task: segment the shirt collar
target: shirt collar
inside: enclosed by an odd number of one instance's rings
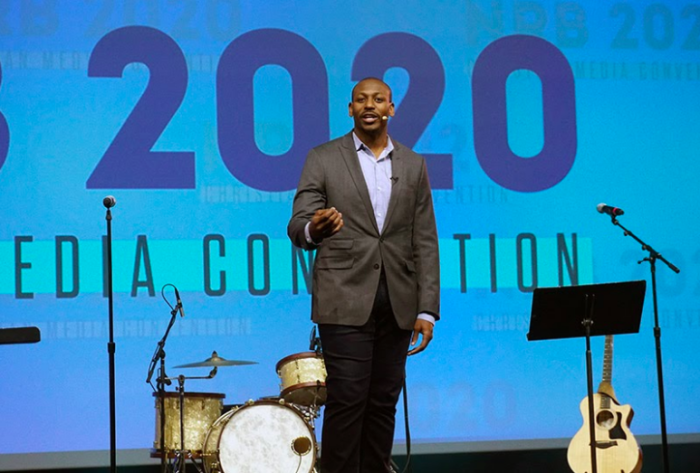
[[[361,141],[353,130],[352,135],[356,151],[360,151],[363,147],[371,152],[367,146]],[[393,151],[394,147],[391,139],[388,135],[387,140],[387,144],[385,148],[387,155]]]

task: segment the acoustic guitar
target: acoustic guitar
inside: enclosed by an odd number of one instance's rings
[[[640,473],[642,466],[642,453],[636,440],[629,429],[634,413],[630,405],[619,405],[612,384],[612,366],[613,336],[608,334],[605,338],[605,345],[603,369],[603,378],[597,393],[593,394],[597,473]],[[569,465],[574,473],[592,473],[590,442],[590,429],[588,403],[588,396],[580,404],[580,409],[583,419],[583,425],[572,439],[568,448],[567,457]]]

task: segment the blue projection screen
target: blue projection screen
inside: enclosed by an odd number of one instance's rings
[[[137,450],[145,463],[155,438],[154,398],[145,378],[151,357],[170,320],[170,308],[160,295],[165,284],[178,287],[187,316],[177,319],[165,346],[167,375],[205,376],[209,370],[174,367],[207,359],[215,349],[223,358],[256,361],[256,365],[221,368],[214,379],[187,381],[186,391],[225,394],[227,405],[279,394],[278,360],[309,349],[310,271],[314,256],[295,251],[285,234],[295,188],[308,149],[351,130],[347,108],[353,83],[366,76],[383,77],[393,88],[397,111],[389,126],[390,136],[426,156],[433,190],[441,250],[442,314],[430,349],[408,361],[409,416],[414,444],[470,444],[571,439],[582,424],[578,403],[586,396],[584,338],[527,342],[530,310],[534,288],[636,280],[649,280],[640,333],[615,337],[613,383],[619,400],[636,410],[631,430],[637,437],[660,433],[650,269],[641,246],[595,209],[600,202],[623,207],[622,222],[682,270],[678,275],[656,263],[668,430],[671,435],[700,433],[700,355],[695,345],[700,337],[700,194],[697,183],[700,176],[700,5],[695,2],[381,1],[328,2],[151,0],[5,0],[0,7],[0,328],[35,326],[42,330],[40,344],[0,345],[0,461],[15,454],[109,450],[108,315],[103,197],[114,194],[118,202],[112,211],[117,444],[120,451]],[[593,338],[594,383],[601,381],[603,339]],[[399,418],[395,435],[399,444],[406,438]],[[172,287],[163,294],[174,305]]]

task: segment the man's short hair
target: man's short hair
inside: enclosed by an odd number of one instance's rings
[[[380,82],[382,84],[388,89],[389,93],[389,99],[391,102],[392,98],[392,90],[390,86],[385,82],[381,79],[374,77],[366,77],[357,82],[353,88],[351,92],[351,103],[354,99],[354,94],[357,87],[360,83],[371,80],[374,81]]]

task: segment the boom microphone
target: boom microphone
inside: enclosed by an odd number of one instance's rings
[[[309,351],[312,351],[316,349],[317,342],[316,333],[316,326],[314,325],[310,334],[309,347]]]
[[[388,120],[388,116],[384,115],[382,117],[381,115],[381,119],[382,121],[386,121]]]
[[[596,206],[597,211],[602,214],[604,213],[609,215],[613,217],[624,215],[624,211],[621,209],[616,207],[610,206],[604,203],[601,203]]]
[[[179,310],[181,317],[185,317],[184,310],[180,297],[178,289],[174,286],[173,285],[176,298],[176,309]]]

